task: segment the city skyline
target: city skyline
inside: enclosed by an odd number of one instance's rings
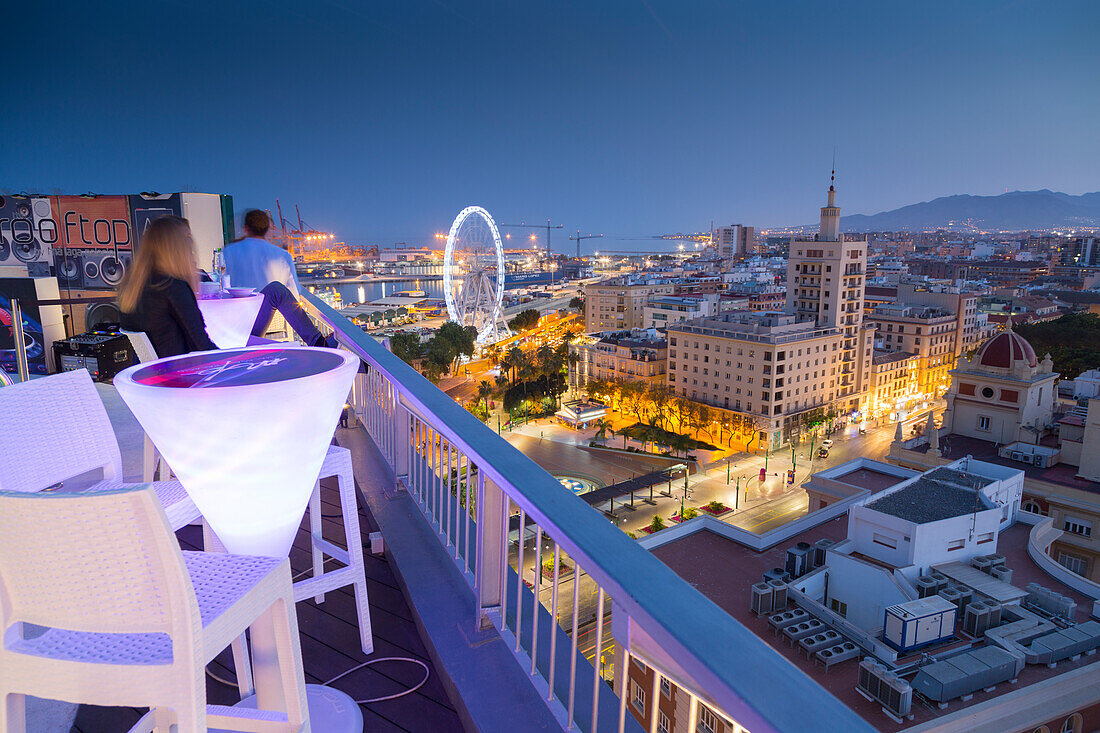
[[[812,223],[836,155],[838,202],[846,214],[870,214],[942,196],[1050,188],[1075,195],[1100,189],[1090,165],[1100,150],[1086,123],[1100,108],[1087,89],[1095,82],[1096,50],[1083,37],[1096,8],[1082,3],[953,8],[950,16],[929,7],[903,9],[851,3],[822,9],[806,3],[792,12],[755,6],[703,9],[653,2],[520,10],[489,5],[376,8],[245,6],[218,9],[219,24],[208,22],[214,6],[128,9],[125,14],[75,8],[47,20],[24,8],[29,26],[54,28],[71,42],[51,47],[16,38],[5,50],[11,62],[37,71],[23,103],[8,109],[9,139],[48,140],[50,145],[4,146],[5,189],[69,193],[197,190],[233,194],[238,208],[300,205],[305,221],[355,243],[425,242],[467,204],[485,205],[500,221],[561,222],[554,249],[575,229],[608,234],[607,248],[646,237],[740,221],[761,228]],[[170,20],[174,34],[157,33]]]

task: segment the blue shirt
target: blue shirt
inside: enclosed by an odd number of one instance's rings
[[[223,252],[227,272],[230,277],[230,284],[235,287],[250,287],[258,290],[273,282],[282,282],[296,297],[300,297],[300,287],[292,258],[288,252],[262,239],[248,237],[225,246]]]

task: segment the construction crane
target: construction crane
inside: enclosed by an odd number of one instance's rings
[[[580,249],[582,240],[594,238],[602,238],[604,234],[588,235],[581,235],[579,228],[576,235],[570,235],[568,239],[577,241],[577,257],[580,258]]]
[[[302,220],[299,208],[295,204],[295,212],[298,223],[297,229],[288,228],[288,221],[282,214],[280,201],[276,198],[276,207],[279,227],[270,234],[271,239],[285,248],[295,261],[332,260],[337,253],[344,254],[344,242],[335,242],[333,234],[312,229]],[[269,220],[272,216],[268,209]]]
[[[551,229],[562,229],[564,225],[552,225],[550,218],[545,225],[528,225],[522,221],[520,224],[500,224],[501,227],[536,229],[546,229],[547,233],[546,240],[546,257],[550,258],[550,237]]]

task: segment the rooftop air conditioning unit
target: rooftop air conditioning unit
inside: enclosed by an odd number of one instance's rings
[[[879,699],[887,709],[899,717],[905,717],[910,714],[912,701],[912,689],[909,684],[892,673],[887,673],[884,677],[880,686],[880,695]]]
[[[936,595],[938,588],[938,582],[933,578],[929,576],[920,576],[916,582],[916,586],[919,598],[924,598],[929,596]]]
[[[988,556],[976,556],[971,559],[971,565],[975,568],[984,572],[988,573],[993,563]]]
[[[750,607],[752,612],[758,615],[766,614],[772,612],[773,594],[774,590],[768,583],[756,583],[751,588],[751,603]]]
[[[1011,460],[1019,461],[1023,460],[1023,454],[1018,451],[1011,451],[1009,456]]]
[[[989,626],[991,608],[979,600],[968,605],[964,617],[963,627],[966,632],[976,638],[982,637]]]
[[[1035,454],[1033,457],[1034,461],[1034,465],[1037,467],[1046,467],[1046,456],[1042,454]]]
[[[1013,571],[1002,565],[993,567],[990,571],[990,573],[993,577],[1006,583],[1012,583]]]
[[[1033,464],[1033,460],[1034,456],[1030,454],[1022,454],[1020,459],[1023,463],[1028,464]]]
[[[813,567],[820,567],[825,565],[827,550],[835,544],[834,540],[826,538],[818,539],[814,544],[814,554]]]
[[[791,579],[789,573],[783,568],[777,567],[763,573],[763,581],[767,582],[771,580],[779,580],[784,582],[788,582]]]
[[[773,590],[773,594],[772,611],[778,611],[785,610],[787,606],[788,590],[786,583],[779,580],[772,580],[767,583]]]
[[[990,559],[993,566],[1002,565],[1006,562],[1006,557],[998,553],[993,553],[986,556]]]
[[[796,579],[807,573],[812,568],[812,564],[815,552],[813,547],[809,543],[801,542],[794,547],[788,549],[786,553],[786,558],[785,569],[792,579]]]

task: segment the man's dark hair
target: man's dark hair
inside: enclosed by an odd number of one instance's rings
[[[243,224],[247,233],[260,237],[264,236],[270,228],[271,221],[269,216],[265,211],[257,209],[251,209],[245,214]]]

